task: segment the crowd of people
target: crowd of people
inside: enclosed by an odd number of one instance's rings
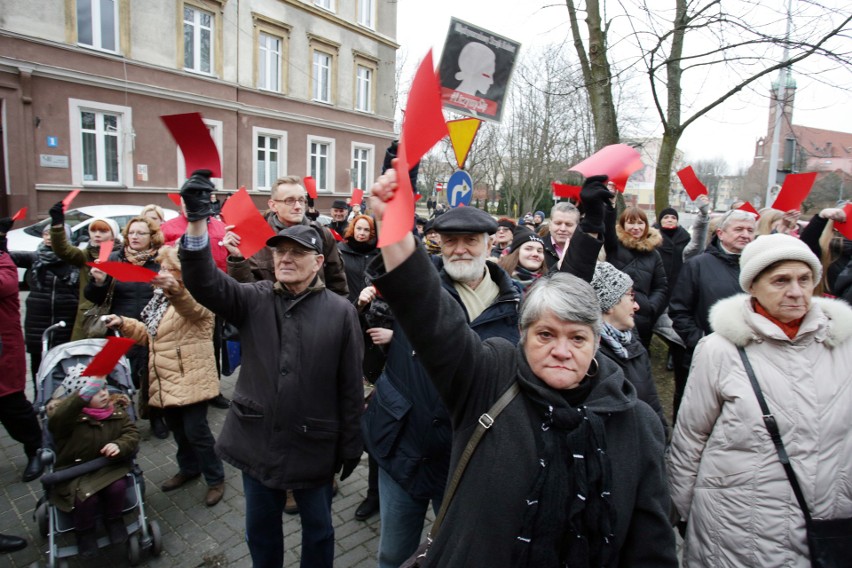
[[[335,540],[331,503],[337,488],[368,454],[368,488],[354,515],[361,522],[379,514],[378,566],[396,568],[418,554],[420,566],[678,566],[674,526],[683,531],[683,566],[807,566],[815,552],[809,536],[811,520],[852,518],[852,450],[846,430],[852,398],[852,244],[832,228],[846,217],[842,209],[823,209],[802,229],[797,211],[714,214],[703,195],[690,232],[680,225],[679,211],[666,207],[654,224],[639,207],[615,208],[615,191],[604,175],[587,178],[577,204],[565,201],[516,219],[496,218],[472,206],[448,209],[428,199],[429,219],[412,219],[412,232],[396,243],[377,249],[387,203],[398,189],[390,162],[373,187],[368,209],[334,201],[324,226],[299,177],[282,177],[272,187],[264,219],[275,234],[249,259],[240,252],[241,234],[220,220],[209,171],[195,171],[182,188],[182,215],[168,222],[152,204],[122,230],[109,218],[92,221],[86,247],[72,246],[61,202],[54,206],[37,252],[5,251],[12,219],[0,219],[0,281],[2,324],[0,420],[28,457],[23,481],[39,478],[41,430],[27,396],[24,352],[30,352],[34,382],[41,358],[41,332],[61,319],[70,325],[50,338],[53,346],[90,336],[87,313],[106,306],[105,326],[137,343],[128,354],[140,412],[156,437],[175,436],[178,472],[160,487],[171,492],[203,474],[206,505],[213,507],[225,496],[225,462],[240,471],[244,493],[246,538],[254,566],[284,565],[283,513],[298,514],[302,525],[301,565],[332,566]],[[78,454],[125,456],[140,442],[137,428],[96,379],[56,407],[49,428],[61,443],[59,469]],[[91,558],[94,515],[104,515],[111,542],[123,542],[113,502],[123,465],[96,479],[101,505],[74,498],[77,484],[64,488],[59,506],[74,514],[80,553]],[[220,353],[226,325],[239,335],[243,363],[230,402],[219,393]],[[660,403],[649,351],[654,334],[666,341],[676,384],[671,414]],[[150,283],[120,282],[96,266],[103,246],[110,260],[149,268],[158,274]],[[21,329],[16,266],[29,269],[26,321]],[[211,402],[228,408],[223,430],[215,437],[206,420]],[[425,549],[419,542],[430,506],[437,517]],[[0,551],[13,551],[27,545],[22,539],[0,534]],[[798,490],[776,453],[781,442],[800,486]],[[99,436],[80,442],[72,433],[89,430],[100,423]],[[767,405],[781,436],[766,428]]]

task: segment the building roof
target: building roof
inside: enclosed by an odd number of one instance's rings
[[[798,125],[792,126],[798,146],[810,156],[826,158],[852,158],[852,133],[834,131]]]

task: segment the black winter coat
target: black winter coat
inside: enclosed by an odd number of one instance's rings
[[[348,297],[350,302],[355,304],[362,290],[367,286],[366,273],[367,265],[379,254],[379,250],[375,246],[375,240],[371,250],[363,252],[356,251],[347,241],[338,243],[338,249],[342,257],[348,288]]]
[[[647,237],[643,239],[634,239],[617,225],[616,232],[618,243],[614,251],[607,251],[607,261],[633,279],[635,299],[639,306],[639,310],[635,315],[636,330],[643,345],[649,345],[656,320],[666,307],[668,285],[662,259],[656,249],[661,245],[662,239],[656,229],[650,228]]]
[[[364,401],[361,367],[364,349],[355,308],[344,298],[328,290],[318,276],[306,291],[295,297],[278,284],[267,280],[242,285],[216,268],[208,245],[200,250],[180,249],[185,286],[197,301],[238,328],[242,347],[242,366],[225,422],[216,444],[216,452],[222,459],[272,489],[297,489],[318,487],[330,483],[342,460],[359,458],[363,452],[359,424]]]
[[[66,321],[66,327],[56,329],[51,333],[50,342],[51,347],[70,341],[78,306],[79,280],[79,269],[59,259],[54,263],[46,264],[38,269],[33,269],[39,258],[39,252],[13,251],[10,256],[18,267],[28,269],[27,280],[30,290],[26,300],[26,314],[24,328],[27,351],[36,353],[41,351],[41,336],[45,329],[60,321]]]
[[[823,277],[827,285],[826,293],[840,297],[843,297],[846,284],[838,283],[840,275],[852,260],[852,241],[843,237],[840,253],[827,268]],[[800,239],[807,244],[818,259],[823,257],[819,240],[829,221],[817,214],[810,221],[800,235]]]
[[[426,559],[426,566],[457,567],[468,566],[511,567],[527,506],[526,499],[541,467],[533,428],[540,428],[543,417],[526,398],[524,389],[532,389],[555,406],[566,406],[565,398],[538,379],[529,368],[521,348],[502,338],[484,340],[466,324],[464,311],[434,276],[428,276],[428,258],[419,250],[399,267],[376,280],[376,286],[388,301],[409,337],[442,400],[447,406],[454,431],[451,464],[454,468],[480,417],[515,380],[523,384],[521,393],[507,406],[478,444]],[[658,418],[647,405],[637,400],[635,391],[615,363],[601,356],[597,378],[585,405],[604,419],[607,451],[612,467],[612,493],[610,499],[615,518],[612,543],[614,552],[609,566],[654,567],[677,567],[674,537],[668,518],[669,500],[663,459],[665,438]],[[553,535],[566,534],[568,527],[554,527]],[[401,406],[389,406],[401,413]]]
[[[153,296],[153,288],[150,283],[116,281],[113,294],[111,313],[120,316],[140,319],[141,313]],[[102,304],[106,299],[113,277],[107,276],[103,285],[98,286],[92,278],[87,285],[84,292],[86,299],[97,305]],[[111,253],[109,260],[127,262],[123,247],[120,251]],[[142,267],[159,273],[159,264],[150,258]]]
[[[743,292],[739,284],[739,255],[732,255],[721,250],[718,237],[714,237],[705,252],[687,261],[682,269],[677,286],[672,295],[669,307],[669,315],[674,329],[683,340],[688,350],[694,349],[700,339],[713,331],[709,322],[709,313],[711,308],[717,301]]]
[[[384,372],[377,381],[373,397],[362,419],[365,444],[370,454],[386,472],[415,499],[441,499],[446,485],[450,462],[452,431],[449,413],[429,377],[418,353],[419,349],[413,348],[400,324],[396,320]],[[471,329],[481,339],[501,337],[513,344],[518,343],[518,309],[520,293],[507,273],[494,263],[488,262],[486,266],[500,290],[496,301],[472,322],[468,321],[463,305],[448,275],[442,270],[440,274],[440,285],[461,309],[465,320],[456,322],[457,326]],[[433,274],[432,261],[424,254],[427,264],[422,267],[423,273],[411,276],[412,294],[431,307],[436,299],[423,297],[416,290],[419,283]],[[459,329],[450,328],[448,336],[459,333]],[[434,316],[430,314],[428,325],[434,324]]]
[[[672,293],[676,286],[679,275],[683,265],[683,251],[689,243],[691,238],[689,232],[679,225],[675,230],[670,232],[662,229],[657,225],[655,226],[662,238],[662,243],[657,249],[663,263],[663,267],[666,275],[668,291],[665,305],[667,305]]]

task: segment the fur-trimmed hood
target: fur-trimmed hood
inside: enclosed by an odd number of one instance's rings
[[[620,225],[616,224],[616,234],[622,245],[629,249],[645,253],[651,252],[657,248],[662,244],[662,237],[659,231],[652,227],[648,227],[648,234],[643,238],[637,239],[625,231]]]
[[[820,341],[833,348],[848,340],[852,334],[852,309],[843,301],[825,298],[812,298],[811,307],[801,324],[798,334],[792,341],[774,324],[753,311],[750,294],[739,294],[719,301],[712,308],[709,315],[710,324],[714,332],[719,334],[738,346],[745,346],[754,341],[762,341],[766,339],[797,342],[809,338]]]

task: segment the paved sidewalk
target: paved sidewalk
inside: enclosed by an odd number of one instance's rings
[[[226,464],[226,495],[217,506],[208,509],[203,502],[207,486],[201,481],[195,481],[176,491],[164,494],[159,488],[160,484],[178,471],[175,461],[176,447],[172,438],[160,440],[152,436],[146,420],[140,422],[141,443],[138,461],[144,473],[147,489],[145,501],[148,517],[159,522],[163,535],[163,552],[159,558],[143,557],[142,566],[159,567],[251,567],[251,562],[244,536],[244,504],[241,477],[237,470]],[[24,536],[30,545],[20,552],[0,556],[0,565],[13,567],[46,566],[46,539],[40,536],[33,520],[33,510],[42,490],[38,480],[27,484],[19,481],[26,462],[21,445],[10,438],[4,429],[0,428],[0,533]],[[335,565],[339,567],[375,568],[380,522],[377,514],[365,523],[354,520],[354,512],[367,492],[367,461],[365,457],[348,480],[339,484],[339,492],[333,501],[333,516],[335,528]],[[285,516],[285,566],[299,566],[301,532],[298,516]],[[74,558],[69,566],[127,566],[126,552],[123,547],[102,551],[101,556],[87,564]],[[208,416],[214,435],[220,431],[227,411],[210,407]],[[237,374],[222,381],[222,392],[230,398]],[[73,541],[73,534],[62,536]]]

